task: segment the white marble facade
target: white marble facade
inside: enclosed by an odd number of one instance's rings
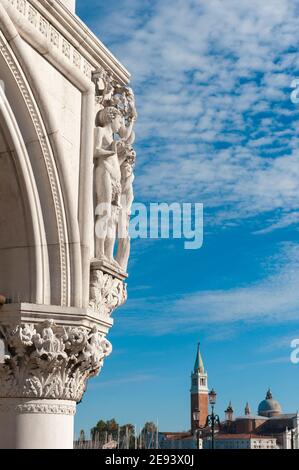
[[[75,11],[76,4],[76,0],[62,0],[62,3],[65,4],[65,5],[68,9],[74,13]]]
[[[73,421],[77,403],[81,400],[88,379],[98,373],[112,348],[106,337],[113,323],[111,313],[126,300],[126,274],[130,248],[128,224],[133,196],[134,167],[136,155],[132,146],[134,142],[134,124],[137,117],[133,92],[128,86],[130,77],[128,72],[75,14],[75,0],[0,0],[0,258],[0,448],[71,448],[73,440]],[[32,428],[40,429],[38,433],[27,433]]]

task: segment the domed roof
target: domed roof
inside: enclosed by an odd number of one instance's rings
[[[258,410],[258,414],[262,416],[266,416],[268,417],[282,413],[282,409],[281,406],[278,401],[274,400],[272,396],[271,390],[269,389],[266,395],[266,397],[259,405]]]

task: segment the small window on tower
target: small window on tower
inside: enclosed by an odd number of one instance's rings
[[[196,386],[197,380],[196,382],[196,378],[193,378],[192,382],[193,386]]]
[[[205,386],[205,379],[203,378],[200,379],[200,384],[203,386]]]

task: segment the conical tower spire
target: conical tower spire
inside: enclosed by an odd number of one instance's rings
[[[209,399],[208,395],[209,391],[208,386],[208,375],[204,368],[204,366],[200,352],[200,343],[198,343],[197,351],[196,356],[193,373],[192,371],[191,376],[191,387],[190,391],[191,397],[191,429],[193,434],[199,427],[205,427],[206,422],[208,414],[208,407]]]
[[[245,415],[250,415],[251,413],[250,407],[248,402],[247,401],[245,408]]]
[[[226,408],[225,412],[233,412],[232,403],[230,399],[227,409]]]
[[[204,374],[204,366],[200,351],[200,343],[199,341],[197,351],[196,358],[194,366],[194,372],[200,371],[199,372],[199,373]]]
[[[230,401],[226,410],[225,411],[225,417],[226,421],[233,421],[234,411],[232,406],[232,402]]]

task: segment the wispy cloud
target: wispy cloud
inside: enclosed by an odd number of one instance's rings
[[[266,324],[276,324],[289,322],[298,319],[299,305],[298,275],[299,265],[299,245],[293,244],[283,244],[279,255],[269,261],[269,275],[261,281],[245,286],[241,286],[226,290],[219,290],[201,291],[190,293],[180,296],[135,298],[130,300],[123,309],[122,316],[122,327],[135,333],[147,331],[149,333],[157,335],[183,331],[190,332],[197,328],[205,329],[212,325],[218,325],[222,328],[230,324],[235,325],[239,323]],[[139,318],[142,311],[142,320]]]
[[[298,225],[299,221],[299,211],[293,211],[295,212],[291,212],[283,214],[279,217],[279,216],[268,226],[262,229],[258,230],[253,233],[257,234],[265,234],[270,233],[276,230],[288,227],[295,225]]]
[[[290,359],[290,355],[284,355],[286,356],[282,356],[270,359],[263,360],[251,362],[242,363],[236,364],[232,364],[232,368],[238,370],[243,370],[247,368],[248,367],[261,367],[267,365],[271,365],[291,363]]]
[[[258,351],[263,353],[281,350],[286,350],[291,351],[291,343],[293,339],[299,338],[299,329],[294,327],[294,331],[285,335],[278,337],[267,338],[263,343],[263,345],[258,348]]]
[[[298,2],[291,0],[269,0],[265,3],[258,0],[211,0],[207,1],[181,0],[148,1],[124,0],[122,11],[115,11],[93,25],[101,37],[132,72],[140,111],[138,128],[139,150],[136,185],[137,197],[153,200],[190,200],[203,202],[207,210],[213,210],[213,224],[269,213],[273,210],[288,211],[298,209],[299,193],[298,110],[290,101],[290,83],[295,76],[299,75],[297,49],[299,23]],[[273,225],[272,230],[280,227]]]

